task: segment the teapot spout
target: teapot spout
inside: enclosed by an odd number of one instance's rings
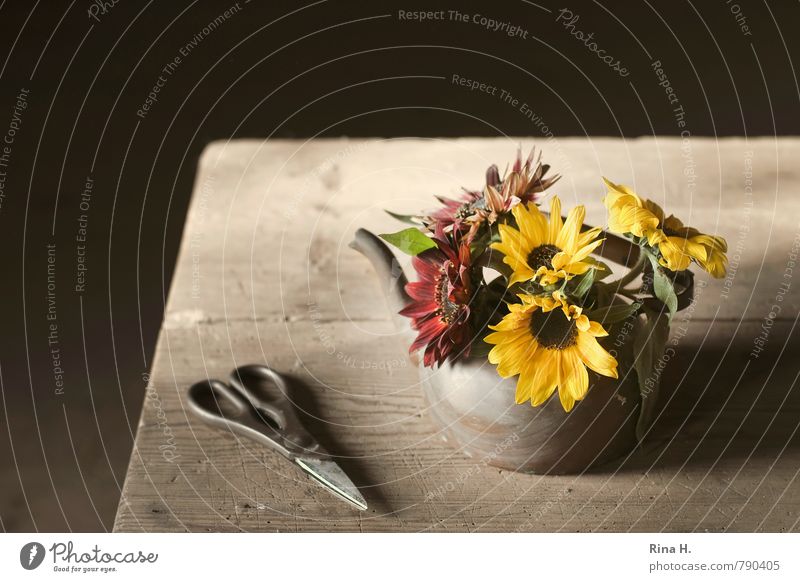
[[[404,339],[413,339],[414,334],[411,328],[409,319],[398,313],[412,301],[405,290],[407,278],[401,266],[388,246],[378,237],[366,229],[359,228],[349,246],[363,255],[369,260],[376,272],[396,329],[403,334]]]

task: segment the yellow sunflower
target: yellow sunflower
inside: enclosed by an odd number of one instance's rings
[[[504,379],[518,374],[515,400],[519,404],[530,400],[533,406],[542,405],[557,388],[563,409],[570,412],[576,401],[584,398],[589,386],[587,367],[602,375],[617,378],[617,361],[598,342],[596,338],[608,335],[599,323],[589,320],[580,307],[571,304],[557,291],[551,296],[517,295],[522,303],[509,305],[510,311],[498,325],[489,327],[495,331],[485,338],[486,342],[494,345],[489,354],[489,361],[497,366],[498,372]]]
[[[641,198],[627,186],[616,184],[604,178],[608,191],[604,201],[609,213],[609,230],[622,234],[629,234],[646,239],[648,245],[660,251],[659,264],[673,271],[679,271],[687,269],[693,260],[717,279],[725,276],[727,265],[727,244],[724,238],[705,234],[693,228],[684,226],[680,220],[672,215],[665,218],[664,213],[658,204],[646,199]]]
[[[549,221],[534,203],[520,204],[511,209],[518,228],[502,224],[498,227],[501,240],[490,247],[505,254],[503,261],[514,270],[508,285],[523,281],[536,280],[543,285],[552,285],[563,279],[568,279],[584,273],[591,268],[595,268],[595,264],[589,256],[595,248],[601,244],[603,239],[596,240],[601,230],[596,228],[581,232],[585,209],[582,205],[571,209],[565,222],[561,216],[561,202],[555,195],[552,200]]]

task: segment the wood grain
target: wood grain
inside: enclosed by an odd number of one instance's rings
[[[800,529],[800,460],[797,320],[800,285],[793,285],[790,259],[797,250],[800,178],[795,161],[800,153],[799,140],[692,140],[688,155],[681,139],[603,140],[560,139],[541,145],[556,170],[566,175],[556,189],[566,204],[585,203],[590,222],[603,224],[601,175],[633,185],[694,226],[726,236],[731,247],[732,278],[715,282],[700,274],[697,303],[673,325],[674,351],[664,373],[663,411],[646,442],[628,458],[581,477],[541,477],[500,471],[447,446],[429,421],[402,340],[395,334],[376,279],[366,260],[346,246],[360,225],[380,232],[400,229],[381,209],[405,212],[433,206],[432,194],[457,195],[459,186],[478,187],[488,163],[504,164],[525,139],[244,141],[211,144],[202,158],[134,450],[115,524],[115,531],[784,531]],[[295,396],[308,425],[360,487],[371,507],[365,514],[350,510],[270,451],[204,426],[184,409],[184,392],[191,383],[202,377],[225,377],[236,365],[262,361],[292,376]],[[752,353],[757,337],[766,338],[761,353]]]

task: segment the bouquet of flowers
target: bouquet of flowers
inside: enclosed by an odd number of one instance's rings
[[[442,206],[424,215],[391,215],[413,226],[381,237],[412,257],[418,280],[407,284],[406,291],[413,301],[399,313],[410,318],[417,336],[409,351],[422,350],[424,366],[434,367],[449,359],[486,356],[502,378],[516,377],[516,402],[540,406],[556,392],[566,412],[586,395],[590,385],[589,369],[599,375],[618,378],[618,361],[605,346],[610,326],[629,319],[634,320],[634,364],[643,397],[652,392],[651,374],[666,345],[670,318],[678,308],[678,295],[693,280],[688,269],[693,262],[716,278],[726,275],[726,240],[684,225],[676,216],[666,216],[657,204],[636,194],[631,188],[606,180],[607,231],[624,236],[640,249],[635,263],[623,277],[610,282],[611,269],[592,254],[603,250],[604,230],[584,225],[585,209],[581,204],[569,210],[563,218],[559,196],[550,196],[548,213],[540,209],[546,195],[561,176],[548,174],[550,169],[533,150],[524,162],[519,151],[515,163],[501,175],[496,164],[488,168],[482,190],[466,190],[459,199],[438,198]]]

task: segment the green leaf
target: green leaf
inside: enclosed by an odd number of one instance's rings
[[[436,247],[436,243],[418,229],[413,227],[395,233],[378,235],[383,239],[405,253],[415,256],[426,250]]]
[[[412,215],[407,215],[399,214],[392,212],[388,210],[383,210],[388,214],[394,218],[402,222],[414,225],[422,224],[418,216]]]
[[[610,305],[593,310],[586,314],[589,319],[600,323],[605,326],[607,324],[612,324],[623,321],[635,313],[641,307],[641,303],[636,302],[629,304],[618,304]]]
[[[663,366],[660,361],[664,353],[669,334],[669,318],[662,312],[645,309],[645,317],[638,320],[634,335],[633,347],[635,360],[634,365],[638,379],[641,398],[641,407],[636,429],[637,438],[641,441],[651,424],[657,407],[660,378]]]
[[[475,237],[470,245],[470,251],[473,257],[478,257],[486,251],[491,241],[491,234],[488,229],[481,228],[478,232],[480,233]]]
[[[590,289],[595,279],[595,269],[590,269],[580,277],[577,284],[573,289],[572,294],[579,299],[582,299]]]
[[[674,315],[677,310],[678,301],[673,282],[664,272],[663,268],[659,265],[656,257],[651,254],[647,254],[650,260],[653,268],[654,275],[653,284],[656,297],[665,304],[669,311],[670,318]]]

